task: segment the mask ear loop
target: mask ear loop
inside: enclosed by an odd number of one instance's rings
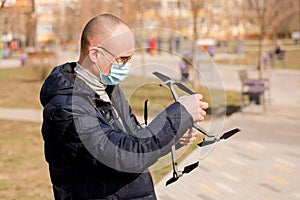
[[[104,58],[110,63],[114,63],[111,61],[112,60],[108,58],[107,55],[106,56],[102,49],[95,47],[91,48],[95,50],[96,50],[104,56],[102,57],[106,57]],[[114,59],[115,59],[115,58],[114,57]]]
[[[101,74],[103,74],[100,68],[96,62],[95,63],[95,64],[97,67],[101,78]]]
[[[99,74],[100,82],[105,85],[103,82],[102,75],[104,75],[101,70],[98,64],[97,63],[96,61],[95,64],[99,72]]]
[[[102,50],[101,52],[102,49],[98,50],[100,49],[96,47],[94,47],[90,50],[96,50],[104,56],[102,57],[106,57],[105,58],[111,65],[113,63],[105,54]],[[96,61],[93,61],[96,65],[99,71],[100,75],[103,74],[100,69],[100,68],[97,63]]]
[[[100,51],[96,48],[92,48],[89,52],[89,57],[91,61],[95,64],[97,68],[99,73],[99,77],[102,83],[102,80],[101,75],[103,74],[98,64],[97,63],[97,54],[100,53],[103,55],[104,55],[103,52],[98,52]],[[91,51],[95,50],[97,51],[95,52],[91,52]]]

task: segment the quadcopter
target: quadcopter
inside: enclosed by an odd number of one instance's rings
[[[238,128],[236,128],[226,132],[222,134],[212,134],[207,131],[203,128],[198,125],[199,124],[194,123],[192,128],[194,128],[206,136],[201,142],[197,144],[200,147],[202,147],[213,144],[223,139],[227,139],[239,132],[242,131]],[[193,170],[199,166],[199,161],[187,166],[185,166],[183,170],[179,170],[175,151],[176,153],[175,145],[172,145],[171,149],[171,153],[173,172],[173,176],[166,182],[166,186],[177,181],[177,180],[185,174],[189,173]],[[177,101],[179,97],[176,92],[174,86],[176,86],[183,91],[190,95],[195,94],[194,92],[187,87],[181,83],[171,79],[171,78],[165,75],[158,72],[153,72],[153,74],[163,82],[159,84],[162,88],[162,86],[167,86],[170,90],[175,101]],[[148,100],[146,100],[145,103],[145,110],[144,114],[145,124],[147,124],[147,104]]]

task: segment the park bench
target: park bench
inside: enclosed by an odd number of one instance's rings
[[[266,90],[270,99],[271,94],[270,89],[270,83],[269,79],[249,79],[248,75],[247,70],[239,70],[239,75],[242,85],[241,91],[242,107],[246,106],[247,104],[247,99],[244,97],[248,97],[248,101],[249,103],[254,102],[258,105],[262,105],[265,112],[266,108]]]

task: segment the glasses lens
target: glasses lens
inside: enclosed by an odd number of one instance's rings
[[[124,65],[130,60],[132,56],[127,56],[129,57],[120,57],[122,61],[123,65]]]

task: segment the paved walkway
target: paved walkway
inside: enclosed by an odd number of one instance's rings
[[[29,109],[22,109],[14,108],[16,109],[8,108],[0,108],[0,119],[10,120],[19,121],[25,121],[34,122],[38,122],[38,123],[42,121],[42,112],[41,110]]]
[[[204,199],[208,200],[221,199],[256,199],[260,200],[273,199],[300,199],[300,136],[299,132],[300,128],[300,95],[299,91],[300,85],[300,72],[289,70],[272,70],[266,72],[265,76],[270,78],[272,88],[271,105],[269,105],[266,112],[262,114],[260,106],[252,105],[246,108],[243,113],[237,113],[225,119],[224,131],[236,127],[242,128],[242,132],[227,141],[223,141],[215,145],[213,149],[198,149],[179,164],[179,168],[183,168],[184,165],[200,160],[200,166],[192,172],[179,179],[177,182],[167,187],[165,185],[166,180],[170,178],[171,174],[168,175],[156,185],[156,191],[159,200],[185,199]],[[0,108],[0,118],[4,119],[41,122],[41,111],[28,109],[12,109]],[[235,67],[223,65],[218,67],[225,89],[240,90],[240,83],[237,71],[244,67]],[[250,76],[257,77],[257,70],[250,71]],[[177,63],[177,61],[169,60],[172,62]],[[156,62],[160,63],[160,59]]]
[[[21,66],[21,63],[19,59],[17,58],[11,58],[9,59],[0,59],[0,69],[12,68],[16,68]]]

